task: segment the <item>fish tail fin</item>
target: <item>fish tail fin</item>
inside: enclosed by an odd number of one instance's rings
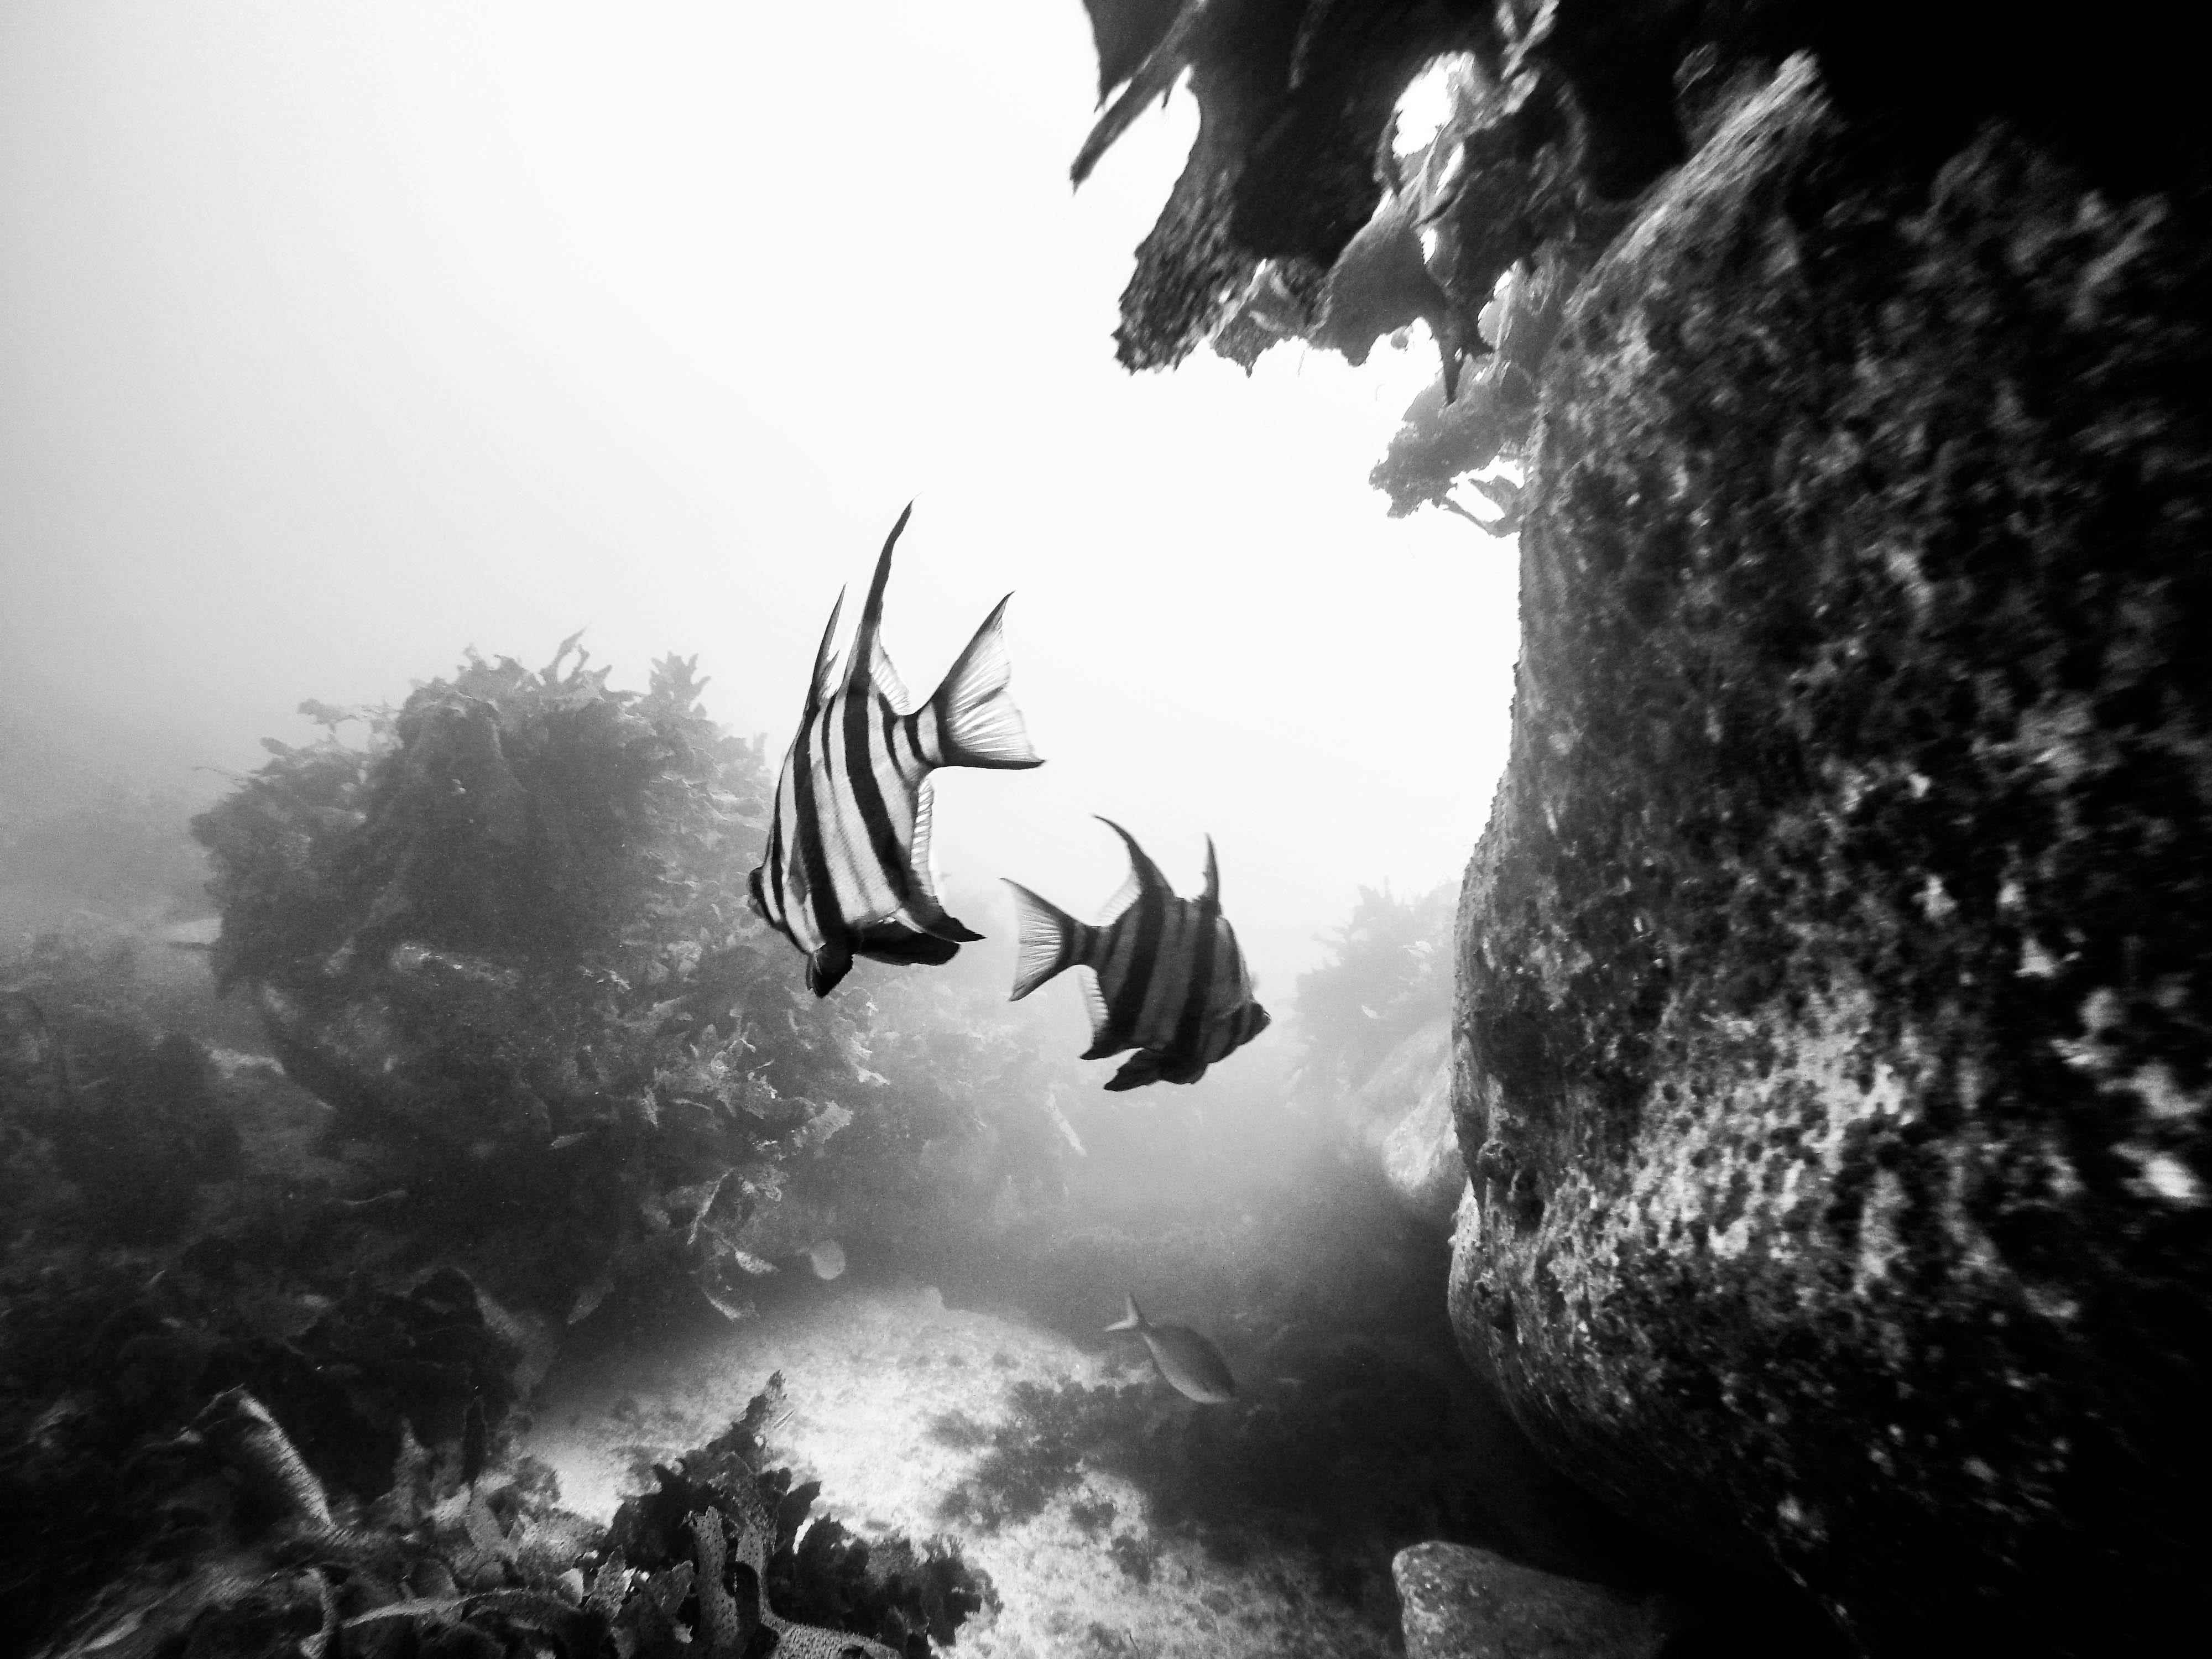
[[[1125,1292],[1125,1316],[1103,1328],[1109,1333],[1127,1330],[1143,1330],[1146,1322],[1140,1310],[1133,1299],[1133,1296]]]
[[[1087,930],[1063,910],[1019,884],[1007,880],[1016,897],[1018,927],[1017,971],[1010,1000],[1019,1000],[1055,975],[1077,963],[1081,959],[1083,938]]]
[[[825,944],[808,957],[805,981],[817,999],[827,997],[849,972],[854,961],[853,951],[846,942],[837,941]]]
[[[1043,763],[1031,747],[1022,715],[1007,690],[1011,670],[1002,629],[1003,614],[1010,594],[994,609],[957,660],[931,700],[936,713],[940,764],[1000,769],[1026,769]]]

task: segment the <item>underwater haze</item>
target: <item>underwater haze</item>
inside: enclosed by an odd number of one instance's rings
[[[805,6],[82,2],[0,14],[0,1603],[39,1654],[286,1653],[1376,1655],[1402,1651],[1393,1553],[1437,1538],[1640,1586],[1658,1558],[1546,1468],[1454,1346],[1443,1297],[1462,1170],[1448,1109],[1454,896],[1504,756],[1516,645],[1515,545],[1438,511],[1392,519],[1366,471],[1437,365],[1419,325],[1359,368],[1298,348],[1131,377],[1113,359],[1118,293],[1196,129],[1187,95],[1140,118],[1077,194],[1067,171],[1091,124],[1097,59],[1078,3]]]
[[[1016,691],[1048,768],[1033,778],[947,775],[936,852],[955,879],[1017,878],[1087,915],[1118,881],[1117,850],[1088,815],[1113,813],[1189,883],[1212,832],[1260,983],[1281,994],[1364,883],[1417,890],[1457,874],[1502,762],[1515,623],[1511,550],[1438,513],[1389,520],[1361,474],[1434,364],[1420,345],[1351,368],[1334,356],[1279,350],[1246,375],[1206,354],[1169,376],[1123,374],[1109,338],[1133,246],[1189,147],[1188,100],[1143,120],[1077,196],[1066,167],[1086,129],[1095,67],[1079,6],[711,6],[113,4],[12,7],[0,28],[0,191],[12,229],[0,274],[0,529],[10,674],[7,753],[58,730],[70,752],[111,750],[135,787],[210,787],[191,767],[249,768],[260,738],[310,737],[296,704],[394,702],[474,648],[541,664],[572,630],[628,684],[659,653],[697,654],[714,716],[781,746],[796,722],[808,659],[839,588],[860,585],[891,519],[915,500],[887,641],[915,688],[933,685],[982,611],[1007,591]]]

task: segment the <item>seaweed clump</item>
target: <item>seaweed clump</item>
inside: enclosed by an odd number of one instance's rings
[[[851,1635],[865,1654],[928,1659],[973,1614],[996,1603],[988,1581],[940,1542],[917,1548],[898,1537],[872,1549],[825,1520],[800,1529],[818,1486],[792,1487],[789,1470],[759,1471],[759,1431],[781,1395],[778,1376],[722,1437],[659,1470],[655,1491],[625,1504],[609,1528],[562,1508],[552,1473],[532,1460],[498,1455],[476,1468],[406,1435],[373,1501],[327,1486],[275,1413],[242,1386],[215,1394],[180,1431],[145,1444],[130,1465],[139,1534],[163,1533],[160,1547],[107,1554],[100,1579],[75,1583],[47,1619],[19,1625],[52,1653],[222,1654],[258,1659],[298,1655],[467,1656],[471,1659],[730,1659],[768,1650],[796,1627]],[[753,1566],[775,1532],[765,1607]],[[744,1526],[758,1520],[758,1547],[744,1546]]]
[[[192,825],[212,855],[223,926],[214,961],[221,981],[257,993],[273,1048],[289,1073],[338,1110],[331,1137],[418,1200],[443,1206],[450,1226],[504,1229],[496,1271],[537,1274],[509,1292],[581,1318],[615,1284],[657,1261],[686,1267],[711,1301],[734,1317],[750,1309],[749,1282],[771,1267],[754,1220],[781,1200],[786,1176],[848,1124],[875,1079],[854,1012],[795,997],[787,963],[747,909],[742,876],[760,853],[769,783],[760,746],[734,738],[704,714],[693,662],[663,659],[643,694],[615,690],[570,640],[541,671],[471,657],[453,677],[419,686],[398,711],[302,706],[325,735],[302,747],[268,742],[271,760]]]
[[[84,1200],[79,1213],[101,1237],[123,1244],[149,1244],[174,1237],[191,1224],[201,1186],[235,1174],[242,1150],[235,1124],[222,1109],[207,1055],[188,1036],[153,1032],[127,1006],[134,974],[131,944],[124,939],[93,945],[66,933],[38,935],[15,959],[0,965],[0,1198],[11,1215],[32,1214],[57,1202],[56,1176]]]
[[[732,1549],[729,1592],[740,1606],[757,1605],[763,1595],[776,1622],[850,1633],[909,1659],[925,1659],[952,1643],[967,1619],[999,1604],[988,1577],[962,1560],[957,1546],[938,1539],[917,1545],[899,1534],[872,1545],[827,1516],[806,1519],[821,1487],[818,1481],[795,1482],[789,1468],[769,1468],[763,1432],[783,1400],[780,1372],[724,1433],[667,1466],[654,1465],[655,1489],[623,1503],[608,1534],[609,1559],[625,1562],[651,1577],[693,1571],[701,1519],[711,1512],[714,1531],[737,1540],[757,1536],[757,1545]],[[696,1589],[689,1604],[676,1597],[670,1611],[696,1610],[701,1599]],[[749,1556],[766,1568],[757,1578]]]
[[[1501,1541],[1507,1531],[1481,1504],[1480,1455],[1462,1438],[1449,1389],[1423,1369],[1362,1340],[1314,1342],[1300,1356],[1301,1376],[1262,1382],[1229,1406],[1194,1409],[1153,1379],[1119,1385],[1018,1382],[1006,1394],[1007,1413],[994,1424],[950,1413],[933,1426],[941,1443],[986,1449],[969,1475],[942,1500],[945,1518],[988,1532],[1022,1523],[1066,1501],[1069,1519],[1089,1536],[1102,1537],[1119,1571],[1139,1583],[1150,1582],[1164,1536],[1184,1537],[1226,1563],[1292,1552],[1311,1563],[1314,1581],[1365,1614],[1395,1620],[1388,1565],[1395,1551],[1426,1537]],[[1093,1471],[1131,1482],[1142,1496],[1142,1516],[1126,1516],[1085,1482]]]

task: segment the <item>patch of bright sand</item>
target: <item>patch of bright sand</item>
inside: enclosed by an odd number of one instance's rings
[[[1131,1483],[1093,1469],[1035,1517],[989,1532],[947,1526],[938,1508],[987,1449],[945,1444],[930,1432],[933,1420],[955,1412],[988,1426],[1004,1419],[1012,1384],[1121,1381],[1131,1374],[1050,1333],[977,1312],[946,1310],[935,1289],[823,1286],[819,1297],[733,1326],[685,1349],[557,1366],[538,1396],[521,1449],[555,1468],[568,1506],[605,1520],[623,1495],[650,1487],[649,1468],[723,1431],[775,1370],[784,1375],[789,1411],[768,1436],[774,1457],[823,1485],[815,1509],[863,1536],[957,1537],[967,1560],[990,1574],[1002,1607],[963,1627],[956,1652],[987,1659],[1074,1659],[1086,1656],[1157,1656],[1168,1659],[1352,1659],[1403,1652],[1392,1632],[1321,1595],[1302,1559],[1258,1553],[1234,1565],[1214,1559],[1194,1541],[1147,1527],[1142,1495]],[[1132,1531],[1158,1550],[1149,1583],[1125,1574],[1108,1549],[1109,1534]],[[1114,1526],[1087,1535],[1069,1516],[1073,1501],[1114,1504]]]

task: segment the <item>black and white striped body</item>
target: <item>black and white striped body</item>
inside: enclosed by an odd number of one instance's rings
[[[1249,975],[1231,928],[1219,909],[1218,863],[1209,836],[1206,891],[1197,901],[1179,898],[1132,836],[1113,821],[1102,819],[1121,837],[1131,856],[1133,897],[1120,912],[1096,927],[1084,924],[1013,882],[1021,918],[1020,954],[1012,998],[1018,1000],[1055,975],[1076,965],[1091,969],[1094,981],[1086,987],[1094,1040],[1082,1058],[1096,1059],[1138,1049],[1105,1086],[1113,1091],[1154,1082],[1194,1083],[1213,1064],[1267,1029],[1270,1016],[1254,999]]]
[[[830,649],[842,599],[823,635],[802,719],[780,775],[766,857],[750,879],[755,908],[807,956],[809,988],[823,996],[844,977],[854,955],[899,963],[941,963],[978,935],[947,914],[938,899],[931,871],[932,771],[944,766],[1025,768],[1040,764],[1006,689],[1008,670],[1002,633],[1003,599],[983,623],[931,699],[913,712],[879,640],[883,599],[894,547],[908,516],[902,513],[879,557],[843,682],[835,685]]]

